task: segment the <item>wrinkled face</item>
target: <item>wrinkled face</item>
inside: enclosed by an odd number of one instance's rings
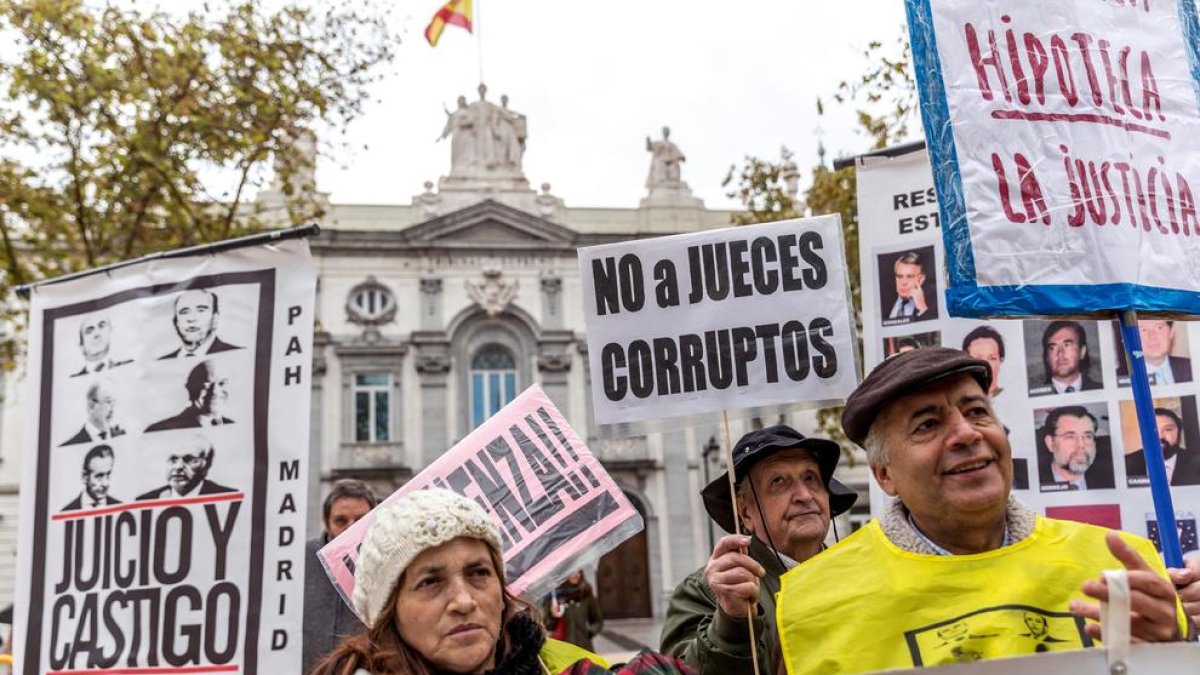
[[[1012,482],[1011,450],[1007,436],[991,409],[989,400],[975,379],[967,375],[961,375],[925,387],[890,404],[875,423],[882,424],[883,438],[887,453],[887,464],[871,468],[878,483],[887,494],[899,497],[919,523],[944,523],[948,518],[958,522],[990,522],[1003,516]]]
[[[364,499],[355,497],[342,497],[335,500],[331,506],[329,516],[326,522],[326,529],[331,538],[339,535],[364,516],[371,510],[370,504]]]
[[[503,594],[499,575],[486,544],[479,539],[460,537],[438,546],[424,551],[415,558],[402,575],[395,605],[394,622],[402,639],[438,669],[446,672],[469,674],[482,673],[492,668],[504,609]]]
[[[212,450],[204,441],[194,440],[183,445],[180,450],[170,455],[168,459],[168,475],[167,482],[177,494],[187,494],[204,480],[211,463],[212,455]]]
[[[991,384],[988,392],[988,396],[994,396],[998,388],[998,373],[1001,362],[999,343],[995,339],[987,337],[974,339],[968,346],[967,353],[974,358],[982,360],[988,364],[991,374]]]
[[[1156,420],[1160,441],[1163,447],[1179,447],[1180,430],[1174,419],[1169,416],[1163,415],[1157,415]]]
[[[1147,360],[1159,365],[1171,353],[1174,336],[1173,325],[1164,320],[1144,320],[1138,322],[1144,355]]]
[[[115,405],[115,395],[105,386],[99,386],[88,396],[88,418],[92,425],[101,429],[107,429],[111,423],[114,415]]]
[[[753,482],[754,491],[744,488],[739,491],[739,514],[749,529],[765,542],[773,542],[777,549],[795,558],[794,553],[824,542],[828,529],[830,517],[829,495],[822,480],[819,466],[812,452],[804,449],[795,448],[779,452],[754,464],[745,480]],[[762,514],[755,505],[755,494]]]
[[[919,288],[924,283],[925,277],[920,264],[898,263],[894,267],[896,287],[896,291],[898,296],[906,299],[911,297],[915,289]]]
[[[86,492],[93,500],[102,500],[107,494],[110,484],[111,473],[115,459],[111,456],[96,456],[90,460],[83,474],[83,480]]]
[[[88,362],[98,361],[107,355],[109,349],[111,334],[111,327],[106,316],[85,318],[80,327],[81,351]]]
[[[1048,368],[1052,377],[1061,380],[1073,379],[1079,373],[1081,360],[1087,355],[1086,347],[1081,345],[1078,334],[1073,328],[1063,327],[1054,332],[1046,342],[1046,350],[1045,357]]]
[[[225,407],[229,397],[228,384],[228,379],[217,375],[214,371],[208,369],[206,383],[200,388],[195,404],[202,414],[217,415]]]
[[[1063,470],[1078,474],[1082,474],[1090,468],[1096,457],[1095,424],[1089,417],[1079,417],[1068,415],[1063,415],[1058,418],[1055,433],[1046,435],[1046,445],[1052,456],[1053,464]]]
[[[216,329],[216,316],[213,305],[213,298],[208,292],[197,290],[184,291],[177,299],[175,306],[175,325],[178,335],[184,343],[190,346],[198,345],[205,341]]]

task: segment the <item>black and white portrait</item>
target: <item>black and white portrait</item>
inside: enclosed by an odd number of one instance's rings
[[[179,348],[158,358],[158,360],[208,355],[242,348],[222,341],[216,333],[219,319],[219,297],[213,291],[202,289],[194,289],[180,293],[175,299],[173,307],[173,322],[175,330],[182,344]]]
[[[108,494],[115,461],[114,452],[110,446],[102,444],[93,447],[85,455],[82,467],[82,477],[83,489],[77,497],[65,505],[61,510],[65,511],[98,508],[122,503]]]
[[[79,431],[62,443],[59,447],[111,439],[124,435],[126,431],[114,421],[116,405],[116,399],[112,383],[107,380],[101,380],[90,384],[86,391],[86,419]]]
[[[206,437],[197,433],[191,433],[174,438],[175,446],[171,449],[167,458],[166,484],[136,497],[139,501],[175,498],[235,492],[234,489],[214,482],[208,479],[208,475],[213,466],[214,456],[214,447]]]
[[[97,314],[86,317],[81,321],[79,329],[79,340],[80,350],[84,360],[84,364],[80,370],[71,374],[71,378],[100,372],[128,364],[132,359],[119,360],[110,356],[110,352],[112,340],[112,324],[108,314]]]
[[[146,428],[146,432],[233,424],[234,420],[224,415],[224,411],[228,403],[229,395],[228,379],[218,374],[215,365],[210,361],[202,361],[190,370],[184,385],[187,392],[188,404],[177,414],[154,423]]]

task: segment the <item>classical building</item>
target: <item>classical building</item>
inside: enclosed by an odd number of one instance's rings
[[[482,86],[474,102],[461,96],[443,131],[451,153],[451,172],[403,205],[330,204],[321,235],[310,241],[319,271],[310,453],[310,535],[319,532],[320,502],[332,481],[346,476],[366,479],[382,494],[390,493],[529,385],[539,383],[643,514],[646,529],[600,561],[594,575],[607,617],[661,615],[674,584],[708,559],[714,535],[697,493],[722,471],[724,431],[717,416],[703,425],[665,424],[655,431],[626,430],[620,435],[599,433],[591,418],[588,358],[576,249],[581,246],[728,226],[732,212],[706,209],[680,176],[685,157],[664,127],[661,140],[645,139],[650,161],[646,195],[634,209],[568,207],[545,182],[535,191],[525,176],[522,163],[528,130],[526,117],[508,107],[507,96],[493,105]],[[19,398],[6,399],[0,425],[4,462],[0,465],[0,598],[11,597],[17,474],[12,473]],[[283,205],[284,187],[277,185],[258,196],[265,206]],[[777,420],[733,420],[733,439],[750,426]],[[301,138],[301,153],[312,153],[311,138]],[[316,184],[310,175],[296,177],[297,185]],[[792,424],[811,426],[809,418],[798,415]]]

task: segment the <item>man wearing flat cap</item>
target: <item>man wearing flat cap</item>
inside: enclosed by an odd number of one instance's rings
[[[702,674],[752,673],[753,651],[757,651],[761,673],[777,672],[778,641],[774,623],[775,599],[782,573],[822,551],[832,517],[849,510],[858,496],[832,477],[840,456],[840,445],[830,440],[806,437],[786,424],[746,433],[733,448],[733,459],[737,497],[736,515],[726,472],[701,490],[705,508],[716,523],[730,533],[735,532],[735,517],[740,519],[745,536],[730,535],[718,540],[708,564],[692,573],[675,588],[663,626],[661,652],[681,658]],[[751,644],[747,616],[753,616],[757,644]]]
[[[1010,496],[1013,470],[1010,444],[987,396],[992,372],[986,363],[957,350],[935,347],[896,356],[879,364],[848,399],[841,422],[848,437],[865,448],[875,481],[893,499],[880,516],[834,547],[782,577],[777,620],[784,663],[790,675],[836,672],[847,674],[1091,647],[1100,636],[1098,602],[1109,598],[1102,571],[1125,568],[1131,597],[1131,633],[1134,641],[1182,640],[1190,628],[1174,586],[1188,584],[1181,596],[1198,589],[1193,576],[1200,568],[1177,572],[1173,583],[1150,541],[1090,525],[1044,518]]]

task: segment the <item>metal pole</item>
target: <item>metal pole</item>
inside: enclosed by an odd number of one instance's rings
[[[27,298],[33,289],[42,286],[60,283],[122,268],[154,260],[169,259],[202,255],[211,255],[245,247],[266,244],[289,239],[315,236],[320,233],[319,225],[313,223],[289,228],[259,233],[217,242],[155,253],[135,259],[123,261],[104,266],[65,275],[16,287],[14,291],[23,298]]]
[[[1162,552],[1167,567],[1182,568],[1183,562],[1174,509],[1163,457],[1141,341],[1136,311],[1129,310],[1120,312],[1121,329],[1125,348],[1130,364],[1130,377],[1142,443],[1152,495]]]

